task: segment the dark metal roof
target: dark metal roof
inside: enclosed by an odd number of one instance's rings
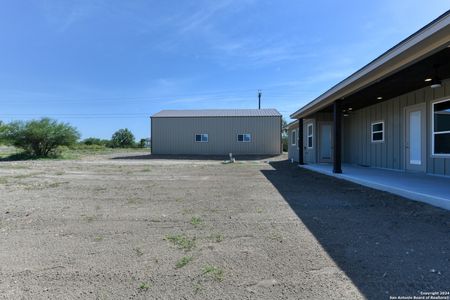
[[[282,115],[275,109],[206,109],[204,110],[163,110],[153,115],[152,114],[152,118],[159,118],[182,117],[281,117]]]

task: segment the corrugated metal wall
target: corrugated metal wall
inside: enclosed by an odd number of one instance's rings
[[[347,163],[359,164],[374,167],[397,169],[405,169],[404,122],[404,108],[415,104],[426,103],[427,131],[426,129],[427,141],[427,172],[440,175],[450,175],[450,158],[439,158],[431,156],[431,134],[432,130],[431,125],[431,104],[434,100],[450,96],[450,80],[445,80],[442,87],[437,89],[432,89],[428,87],[412,92],[354,112],[349,117],[345,117],[343,123],[344,130],[343,135],[344,155],[343,160]],[[371,122],[383,120],[385,124],[385,141],[382,143],[371,143]]]
[[[157,154],[163,154],[226,155],[230,152],[234,154],[257,155],[273,155],[280,154],[281,150],[281,117],[205,117],[185,118],[152,118],[152,153]],[[237,142],[237,135],[247,133],[252,134],[252,141],[248,143],[244,142]],[[206,143],[195,142],[195,134],[200,134],[205,133],[209,135],[209,141]]]

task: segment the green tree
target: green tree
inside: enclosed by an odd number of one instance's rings
[[[81,143],[87,145],[92,146],[90,145],[106,146],[110,144],[110,141],[105,139],[102,139],[91,137],[89,138],[84,139]]]
[[[75,144],[80,137],[80,135],[76,128],[66,123],[59,123],[55,120],[47,118],[42,118],[41,120],[21,121],[12,122],[4,126],[3,130],[0,131],[0,139],[5,141],[10,144],[23,149],[30,155],[40,157],[47,157],[56,153],[56,149],[60,146],[69,146]]]
[[[4,132],[6,129],[6,127],[4,123],[0,120],[0,144],[1,144],[5,141],[3,140],[4,138]]]
[[[147,143],[147,139],[143,138],[141,139],[140,140],[138,146],[140,148],[145,148]]]
[[[131,131],[126,128],[124,129],[120,129],[113,134],[111,140],[112,147],[123,148],[129,147],[133,147],[135,144],[135,140],[134,136],[131,132]]]

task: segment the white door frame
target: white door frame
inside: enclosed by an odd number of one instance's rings
[[[427,120],[427,110],[426,103],[422,103],[414,105],[408,106],[404,108],[404,169],[408,171],[413,171],[426,172],[427,158],[427,142],[426,144],[427,136],[427,132],[426,128]],[[421,158],[420,164],[411,164],[410,159],[410,140],[409,142],[410,113],[415,111],[420,111],[421,121]]]

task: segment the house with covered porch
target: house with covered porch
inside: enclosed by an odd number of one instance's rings
[[[406,173],[439,175],[448,178],[440,179],[434,176],[434,181],[442,180],[449,188],[444,187],[440,198],[447,196],[448,203],[436,205],[450,207],[450,113],[450,10],[443,15],[390,49],[374,60],[306,105],[294,112],[290,117],[297,120],[288,126],[289,138],[289,157],[302,165],[316,166],[325,170],[329,164],[329,171],[335,174],[346,173],[346,167],[350,168],[355,166],[405,171]]]

